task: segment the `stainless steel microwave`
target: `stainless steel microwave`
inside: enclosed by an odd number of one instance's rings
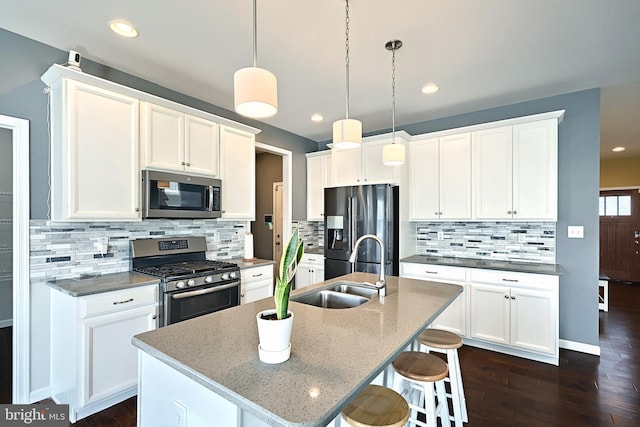
[[[193,218],[219,218],[221,214],[221,181],[217,179],[190,175],[185,174],[142,170],[142,198],[143,218]]]

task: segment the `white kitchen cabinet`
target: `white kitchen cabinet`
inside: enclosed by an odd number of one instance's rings
[[[512,349],[538,353],[549,356],[557,365],[559,344],[558,331],[558,277],[545,275],[484,270],[473,270],[470,274],[470,299],[471,305],[470,338],[507,346]]]
[[[241,304],[249,303],[261,299],[273,296],[274,285],[273,268],[273,264],[269,263],[270,264],[261,265],[256,267],[244,268],[241,269]]]
[[[143,286],[79,297],[74,297],[58,291],[51,291],[51,396],[57,404],[70,404],[70,421],[74,422],[137,394],[138,353],[131,343],[132,336],[157,328],[158,292],[157,285]]]
[[[51,220],[56,221],[129,221],[141,219],[140,202],[140,180],[138,159],[139,143],[139,103],[137,99],[95,86],[60,77],[53,73],[44,75],[42,80],[50,86],[51,130]]]
[[[536,220],[557,221],[557,129],[558,119],[555,118],[481,130],[473,133],[473,149],[475,212],[476,219],[491,220],[511,219],[520,220]]]
[[[324,188],[331,186],[331,163],[332,159],[331,152],[327,150],[322,152],[306,153],[307,161],[307,221],[324,221]]]
[[[298,267],[295,277],[295,289],[299,289],[324,281],[324,256],[317,254],[307,254],[305,253]]]
[[[427,264],[402,262],[400,265],[400,277],[455,284],[463,287],[463,292],[432,322],[431,327],[446,330],[457,334],[463,336],[467,334],[468,293],[467,274],[467,268]]]
[[[255,220],[255,135],[251,133],[226,126],[220,126],[220,163],[222,186],[222,214],[221,219],[238,220]]]
[[[141,130],[141,168],[165,171],[175,171],[213,177],[218,176],[219,162],[218,126],[215,122],[156,104],[144,102],[141,108],[142,125]]]
[[[332,149],[332,186],[345,186],[387,183],[398,184],[402,178],[402,169],[406,165],[390,166],[383,165],[382,154],[384,145],[391,143],[391,133],[364,138],[360,147],[352,149]],[[405,132],[396,132],[396,143],[406,145],[411,137]]]
[[[410,220],[414,221],[427,220],[463,220],[472,218],[471,204],[471,133],[462,133],[435,138],[419,139],[410,142],[409,147],[410,170],[409,199]]]

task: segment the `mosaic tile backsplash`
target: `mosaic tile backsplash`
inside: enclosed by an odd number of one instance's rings
[[[301,221],[297,222],[292,222],[292,231],[299,222],[300,226],[300,234],[305,246],[305,250],[309,249],[322,248],[324,240],[324,223],[316,221]]]
[[[205,220],[146,220],[141,222],[121,223],[65,223],[42,220],[30,220],[30,272],[32,282],[71,278],[87,275],[104,274],[129,271],[131,267],[129,241],[138,238],[148,238],[168,236],[182,236],[201,235],[207,238],[207,258],[216,259],[241,258],[244,254],[244,236],[248,229],[249,222],[229,222]],[[98,237],[108,237],[109,241],[108,251],[103,257],[94,245]]]
[[[552,222],[520,223],[508,222],[449,222],[445,223],[429,222],[416,223],[416,237],[417,255],[443,256],[510,261],[545,263],[554,264],[556,260],[556,224]]]

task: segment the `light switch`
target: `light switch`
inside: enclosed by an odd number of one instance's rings
[[[584,238],[584,226],[568,226],[568,238]]]

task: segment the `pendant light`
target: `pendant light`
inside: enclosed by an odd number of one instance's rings
[[[401,47],[402,47],[402,41],[398,40],[391,40],[385,44],[385,48],[392,51],[392,143],[388,144],[383,147],[383,162],[385,165],[392,166],[402,165],[405,160],[405,148],[403,144],[397,144],[395,137],[395,51]]]
[[[346,0],[345,15],[346,13],[345,26],[346,69],[346,115],[344,119],[333,122],[333,147],[338,149],[357,148],[362,142],[362,123],[358,120],[349,118],[349,0]]]
[[[274,74],[267,70],[257,67],[257,9],[256,0],[253,0],[253,67],[242,68],[234,73],[234,99],[235,111],[239,114],[252,118],[264,118],[272,116],[277,113],[277,80]]]

